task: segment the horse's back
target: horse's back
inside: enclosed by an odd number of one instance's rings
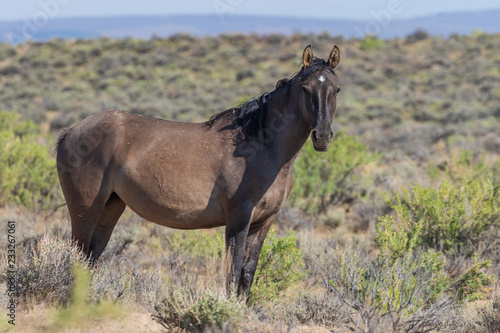
[[[68,163],[77,166],[85,165],[89,160],[102,159],[111,154],[114,160],[132,161],[146,152],[150,152],[157,156],[162,152],[169,153],[177,159],[190,156],[188,152],[184,153],[180,150],[200,151],[204,150],[209,152],[208,156],[215,156],[210,152],[218,144],[213,136],[203,137],[208,131],[203,128],[203,124],[174,122],[135,114],[119,110],[107,110],[88,117],[70,129],[64,130],[61,134],[56,148],[58,164]]]

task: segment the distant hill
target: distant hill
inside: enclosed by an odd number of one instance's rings
[[[361,37],[367,34],[374,34],[382,38],[403,37],[419,29],[423,29],[434,35],[448,36],[453,33],[468,34],[477,29],[490,33],[500,32],[500,10],[445,13],[430,16],[408,19],[400,19],[382,16],[360,21],[353,20],[282,17],[226,15],[222,17],[215,15],[138,16],[51,19],[43,25],[34,20],[0,22],[0,41],[17,43],[25,41],[27,36],[35,40],[46,40],[52,38],[92,38],[102,36],[148,38],[154,35],[161,36],[168,36],[180,33],[187,33],[195,36],[214,35],[226,33],[249,33],[266,34],[277,33],[289,35],[295,32],[308,33],[315,33],[328,32],[332,35],[342,35],[346,37]]]

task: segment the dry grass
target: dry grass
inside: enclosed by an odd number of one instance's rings
[[[71,331],[91,330],[98,332],[113,329],[144,327],[151,331],[169,330],[183,332],[188,331],[225,332],[314,332],[337,329],[345,326],[353,315],[352,309],[324,287],[324,267],[331,263],[335,254],[347,245],[355,247],[372,259],[377,253],[373,251],[373,241],[346,229],[345,234],[335,237],[332,229],[325,228],[321,221],[312,219],[308,228],[296,228],[301,222],[295,222],[289,226],[286,221],[297,217],[289,211],[279,224],[285,230],[297,229],[298,244],[304,254],[304,260],[308,274],[302,281],[299,287],[288,291],[265,305],[257,305],[247,308],[237,301],[224,296],[224,285],[220,255],[217,251],[211,251],[205,239],[214,239],[215,231],[181,232],[158,226],[143,220],[128,210],[119,223],[111,241],[97,268],[91,269],[91,281],[87,296],[88,304],[112,301],[122,305],[127,309],[123,319],[90,320]],[[69,221],[63,209],[51,215],[36,215],[23,209],[11,206],[2,208],[4,218],[17,220],[19,281],[25,281],[19,288],[20,293],[18,313],[19,325],[34,332],[46,330],[52,324],[46,315],[55,308],[65,308],[71,296],[73,277],[70,269],[72,262],[85,266],[85,261],[68,239]],[[457,323],[479,330],[478,318],[487,318],[491,311],[483,310],[471,314],[457,309],[443,314],[441,331],[452,331],[449,327],[456,327]],[[202,317],[206,304],[219,307],[221,320],[208,325],[200,324],[208,321]],[[390,324],[380,321],[373,332],[390,330]],[[189,327],[184,324],[179,325],[182,316],[191,318],[185,322],[197,323]],[[5,255],[2,255],[0,265],[5,268]],[[193,242],[199,245],[193,250]],[[6,296],[2,293],[2,304]]]
[[[497,293],[493,299],[489,301],[479,301],[469,305],[464,312],[464,316],[467,330],[482,333],[500,333],[500,293]]]

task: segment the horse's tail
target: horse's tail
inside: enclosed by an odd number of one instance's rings
[[[57,142],[54,147],[54,151],[52,152],[57,155],[64,141],[64,140],[68,134],[72,129],[73,128],[67,128],[63,130],[62,131],[59,135]]]

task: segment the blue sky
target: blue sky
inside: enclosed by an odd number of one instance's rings
[[[52,10],[56,17],[94,16],[123,15],[140,14],[144,15],[155,14],[163,15],[182,14],[217,14],[217,10],[226,10],[225,14],[234,15],[274,15],[315,17],[322,18],[346,18],[365,19],[373,17],[372,13],[387,9],[391,6],[398,9],[400,18],[411,17],[433,14],[441,12],[495,9],[500,9],[500,2],[496,0],[366,0],[350,0],[334,1],[322,0],[316,1],[280,0],[276,1],[266,0],[197,0],[187,1],[145,0],[135,1],[113,0],[26,0],[10,1],[4,0],[1,6],[0,20],[10,20],[29,19],[42,10]]]

